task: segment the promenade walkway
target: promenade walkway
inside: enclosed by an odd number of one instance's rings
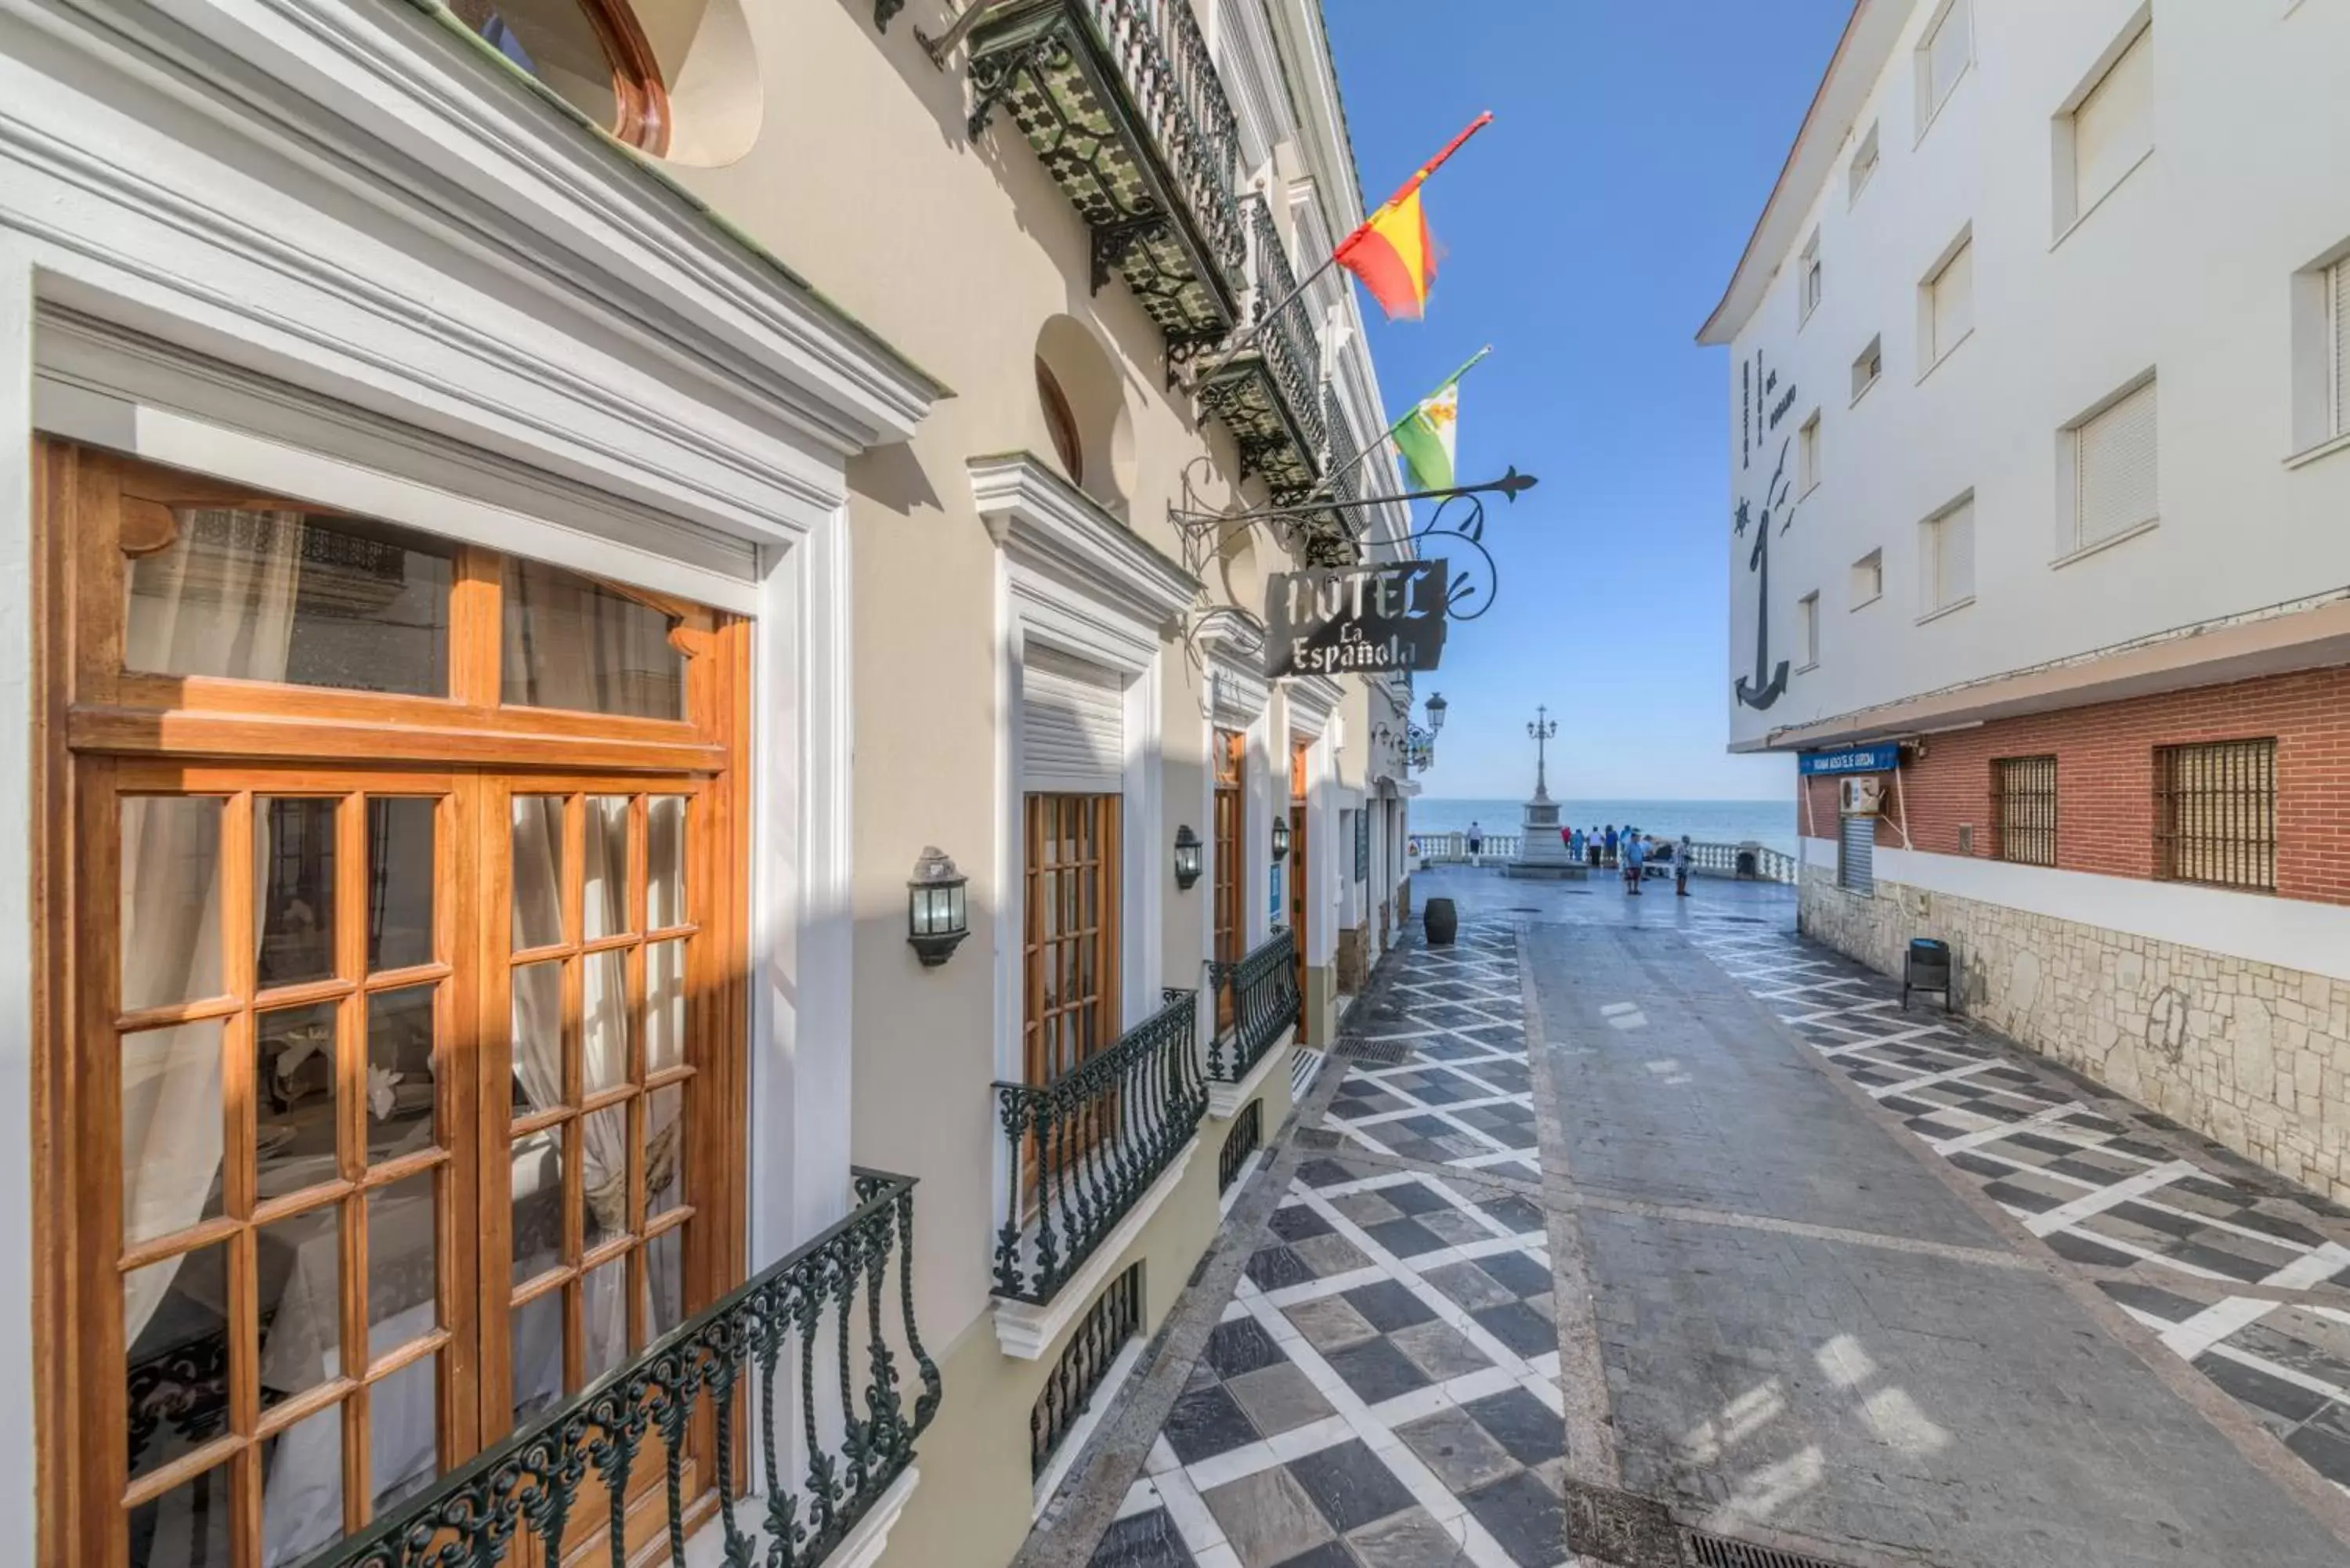
[[[1856,1564],[1937,1563],[1957,1568],[2130,1568],[2157,1563],[2314,1568],[2350,1558],[2350,1215],[1939,1013],[1901,1012],[1888,982],[1794,936],[1787,888],[1707,881],[1692,899],[1459,871],[1417,877],[1416,897],[1453,896],[1465,918],[1454,949],[1409,949],[1385,968],[1289,1133],[1232,1208],[1223,1236],[1021,1558],[1036,1568],[1373,1568],[1679,1563],[1687,1528]]]

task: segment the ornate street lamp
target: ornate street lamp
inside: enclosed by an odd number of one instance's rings
[[[1285,861],[1289,857],[1291,846],[1291,826],[1284,817],[1276,815],[1272,827],[1271,847],[1273,860],[1277,864]]]
[[[1429,730],[1431,736],[1441,732],[1448,705],[1440,692],[1431,693],[1425,704]]]
[[[1202,875],[1202,842],[1191,826],[1187,824],[1179,826],[1174,840],[1174,874],[1179,889],[1187,891],[1194,886]]]
[[[969,933],[966,899],[967,877],[958,870],[951,857],[934,846],[925,846],[909,883],[910,941],[924,968],[942,965]]]

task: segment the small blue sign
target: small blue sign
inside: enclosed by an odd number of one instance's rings
[[[1895,771],[1898,768],[1899,750],[1898,742],[1886,742],[1874,745],[1846,748],[1835,751],[1800,753],[1799,772],[1804,776],[1853,774]]]

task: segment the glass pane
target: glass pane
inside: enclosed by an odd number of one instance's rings
[[[255,826],[255,912],[258,950],[257,981],[264,988],[333,977],[336,972],[334,940],[337,801],[330,799],[264,799],[256,802]]]
[[[451,9],[517,67],[537,78],[607,130],[619,124],[619,113],[610,62],[580,0],[454,0]]]
[[[594,796],[588,799],[584,874],[584,938],[589,941],[629,931],[628,836],[629,801],[626,796]]]
[[[370,1516],[380,1518],[418,1492],[441,1472],[437,1449],[438,1355],[426,1355],[371,1385],[369,1397],[372,1505]]]
[[[300,509],[173,508],[179,535],[168,548],[129,563],[124,667],[161,674],[209,676],[425,696],[445,695],[452,549],[424,535],[359,519],[307,514]]]
[[[550,1109],[567,1103],[564,1093],[561,1012],[563,961],[555,961],[516,967],[511,973],[512,1002],[512,1047],[516,1115]]]
[[[260,1374],[262,1407],[265,1409],[341,1374],[339,1202],[259,1228],[257,1238],[257,1263],[262,1328]]]
[[[230,1347],[226,1315],[225,1243],[217,1243],[130,1272],[123,1279],[124,1336],[127,1346],[129,1476],[135,1480],[227,1431]]]
[[[367,1303],[369,1357],[378,1359],[438,1326],[435,1176],[428,1171],[367,1193],[366,1215],[369,1235]]]
[[[670,616],[574,573],[535,562],[508,560],[505,574],[502,684],[505,703],[666,720],[682,720],[685,658],[668,641],[672,624]]]
[[[562,912],[564,797],[555,795],[515,796],[511,803],[512,946],[515,951],[559,944],[565,940]]]
[[[230,1563],[230,1520],[234,1511],[231,1464],[224,1462],[132,1511],[129,1519],[130,1568],[211,1568]]]
[[[628,1199],[628,1106],[621,1103],[590,1114],[583,1122],[582,1189],[584,1248],[590,1251],[608,1241],[634,1230]]]
[[[224,1024],[218,1020],[130,1034],[122,1038],[121,1088],[124,1241],[130,1245],[182,1230],[223,1212],[220,1171],[224,1133],[220,1073]]]
[[[517,1427],[559,1400],[563,1390],[563,1288],[546,1291],[527,1303],[514,1307],[511,1314],[513,1414]]]
[[[651,1074],[683,1064],[685,1057],[686,1003],[685,940],[681,939],[648,945],[646,950],[646,991],[644,1007],[646,1072]]]
[[[581,1044],[583,1092],[591,1095],[629,1081],[628,1046],[629,1032],[626,992],[626,953],[620,950],[609,950],[588,955],[584,961]]]
[[[655,1215],[677,1207],[682,1199],[685,1147],[683,1143],[684,1127],[681,1121],[685,1090],[683,1085],[674,1085],[653,1092],[647,1100],[645,1164],[648,1215]]]
[[[343,1406],[339,1403],[327,1406],[265,1440],[260,1449],[263,1471],[263,1562],[271,1568],[293,1563],[343,1535],[342,1474]]]
[[[437,1085],[434,1051],[434,986],[427,984],[376,993],[368,997],[368,1157],[372,1163],[397,1158],[434,1144]]]
[[[644,1249],[644,1263],[647,1285],[649,1338],[658,1338],[684,1322],[682,1269],[684,1228],[681,1224],[653,1239]]]
[[[257,1195],[265,1200],[337,1176],[338,1076],[336,1035],[338,1003],[329,1002],[260,1013],[255,1019]]]
[[[687,798],[674,795],[650,797],[648,811],[647,871],[648,929],[660,929],[681,924],[687,919],[685,874]]]
[[[626,1362],[629,1352],[628,1324],[628,1254],[623,1254],[590,1272],[583,1282],[584,1378],[589,1383]]]
[[[564,1260],[562,1227],[562,1127],[547,1128],[514,1141],[512,1158],[512,1282],[517,1285],[560,1265]]]
[[[224,802],[218,799],[133,797],[119,802],[120,842],[120,1006],[126,1012],[223,994],[224,988],[219,920],[220,837]]]
[[[433,887],[437,872],[434,852],[434,800],[422,797],[376,797],[367,802],[369,870],[369,972],[373,973],[432,962],[433,958]]]

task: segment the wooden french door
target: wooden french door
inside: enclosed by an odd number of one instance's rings
[[[1215,732],[1213,816],[1212,960],[1221,964],[1235,964],[1245,953],[1245,923],[1243,836],[1246,738],[1242,732],[1220,729]],[[1227,988],[1216,988],[1217,1028],[1230,1027],[1232,999]]]
[[[1307,875],[1309,863],[1307,770],[1308,742],[1293,742],[1291,774],[1291,848],[1289,910],[1298,994],[1302,1000],[1306,993],[1306,939],[1308,914]]]
[[[75,448],[43,446],[38,469],[41,723],[35,838],[37,1245],[35,1345],[42,1418],[42,1560],[110,1568],[256,1568],[296,1560],[373,1520],[632,1354],[740,1278],[740,942],[742,628],[558,571]],[[532,682],[576,626],[622,629],[590,641],[560,689]],[[573,1514],[583,1544],[607,1516],[591,1481]],[[665,1521],[652,1491],[629,1521],[631,1541]],[[698,1445],[688,1496],[708,1483]]]
[[[1025,797],[1024,829],[1024,1050],[1028,1083],[1046,1085],[1118,1039],[1120,1013],[1120,804],[1118,794],[1034,794]]]

